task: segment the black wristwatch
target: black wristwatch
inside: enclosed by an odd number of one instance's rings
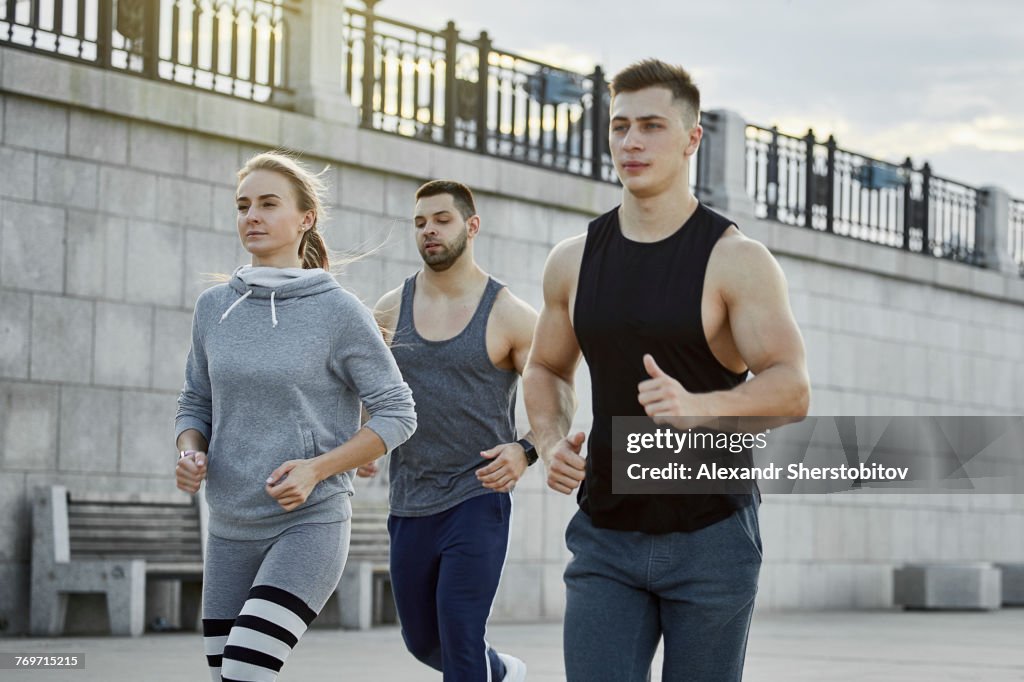
[[[531,466],[538,461],[539,456],[535,447],[531,442],[524,438],[517,441],[517,442],[523,449],[527,460],[528,466]]]

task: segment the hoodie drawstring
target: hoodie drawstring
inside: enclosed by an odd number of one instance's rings
[[[276,329],[278,322],[276,315],[275,301],[275,297],[276,291],[271,290],[270,302],[272,318],[272,327]]]
[[[234,309],[253,293],[251,289],[243,295],[236,300],[224,313],[221,317],[219,323],[224,321]],[[275,325],[276,327],[276,320]]]

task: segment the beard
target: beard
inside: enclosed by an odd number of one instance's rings
[[[464,228],[462,232],[451,242],[443,245],[442,249],[435,253],[427,253],[424,247],[420,246],[420,253],[425,265],[435,272],[441,272],[445,271],[454,265],[464,252],[466,248],[468,240],[468,229]]]

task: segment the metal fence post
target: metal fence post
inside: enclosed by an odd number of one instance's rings
[[[773,126],[771,130],[772,136],[768,151],[766,178],[766,201],[767,219],[772,220],[778,220],[778,195],[779,191],[778,174],[778,156],[779,152],[778,139],[779,134],[777,126]]]
[[[98,10],[97,39],[97,66],[108,68],[111,62],[113,22],[113,0],[100,0]],[[77,17],[80,24],[83,20],[83,17]]]
[[[148,77],[154,79],[159,78],[159,45],[160,23],[160,8],[159,3],[145,3],[145,19],[143,43],[144,57],[143,73]],[[192,36],[193,41],[199,40],[198,34]],[[172,40],[178,37],[173,35]]]
[[[376,63],[374,23],[375,18],[374,8],[379,0],[365,0],[365,18],[362,84],[361,125],[370,128],[373,124]]]
[[[813,129],[809,129],[807,135],[803,138],[806,146],[805,155],[805,227],[812,227],[813,208],[815,204],[815,189],[816,175],[814,167],[814,150],[816,142]]]
[[[915,216],[913,195],[912,191],[913,181],[913,164],[911,158],[907,157],[902,165],[906,173],[906,182],[904,188],[904,226],[901,247],[906,250],[910,250],[910,232],[913,226]],[[928,248],[927,239],[922,240],[922,253],[928,253]]]
[[[603,163],[605,150],[607,130],[607,118],[604,112],[607,87],[604,77],[602,67],[598,65],[591,76],[592,83],[591,130],[591,175],[594,179],[603,180]]]
[[[927,248],[931,236],[930,233],[930,182],[932,173],[928,162],[925,162],[922,168],[922,176],[921,221],[920,227],[922,235],[922,240],[923,248]]]
[[[457,115],[456,68],[458,31],[454,22],[450,20],[442,32],[445,42],[445,85],[444,98],[445,106],[443,136],[444,144],[448,146],[454,146]]]
[[[834,214],[835,192],[835,159],[837,143],[833,135],[830,134],[826,144],[827,150],[827,181],[826,224],[826,231],[830,233],[834,232]]]
[[[489,85],[489,56],[492,44],[486,31],[482,31],[477,42],[479,51],[478,62],[476,133],[476,147],[479,152],[486,153],[487,149],[488,135]]]

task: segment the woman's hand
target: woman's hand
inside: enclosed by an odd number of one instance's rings
[[[320,480],[317,475],[313,460],[300,459],[287,461],[274,470],[268,479],[265,488],[266,492],[277,501],[284,510],[291,511],[304,503]]]
[[[175,471],[177,488],[191,494],[195,494],[199,489],[202,482],[207,476],[207,456],[205,452],[192,450],[187,450],[180,456]]]

